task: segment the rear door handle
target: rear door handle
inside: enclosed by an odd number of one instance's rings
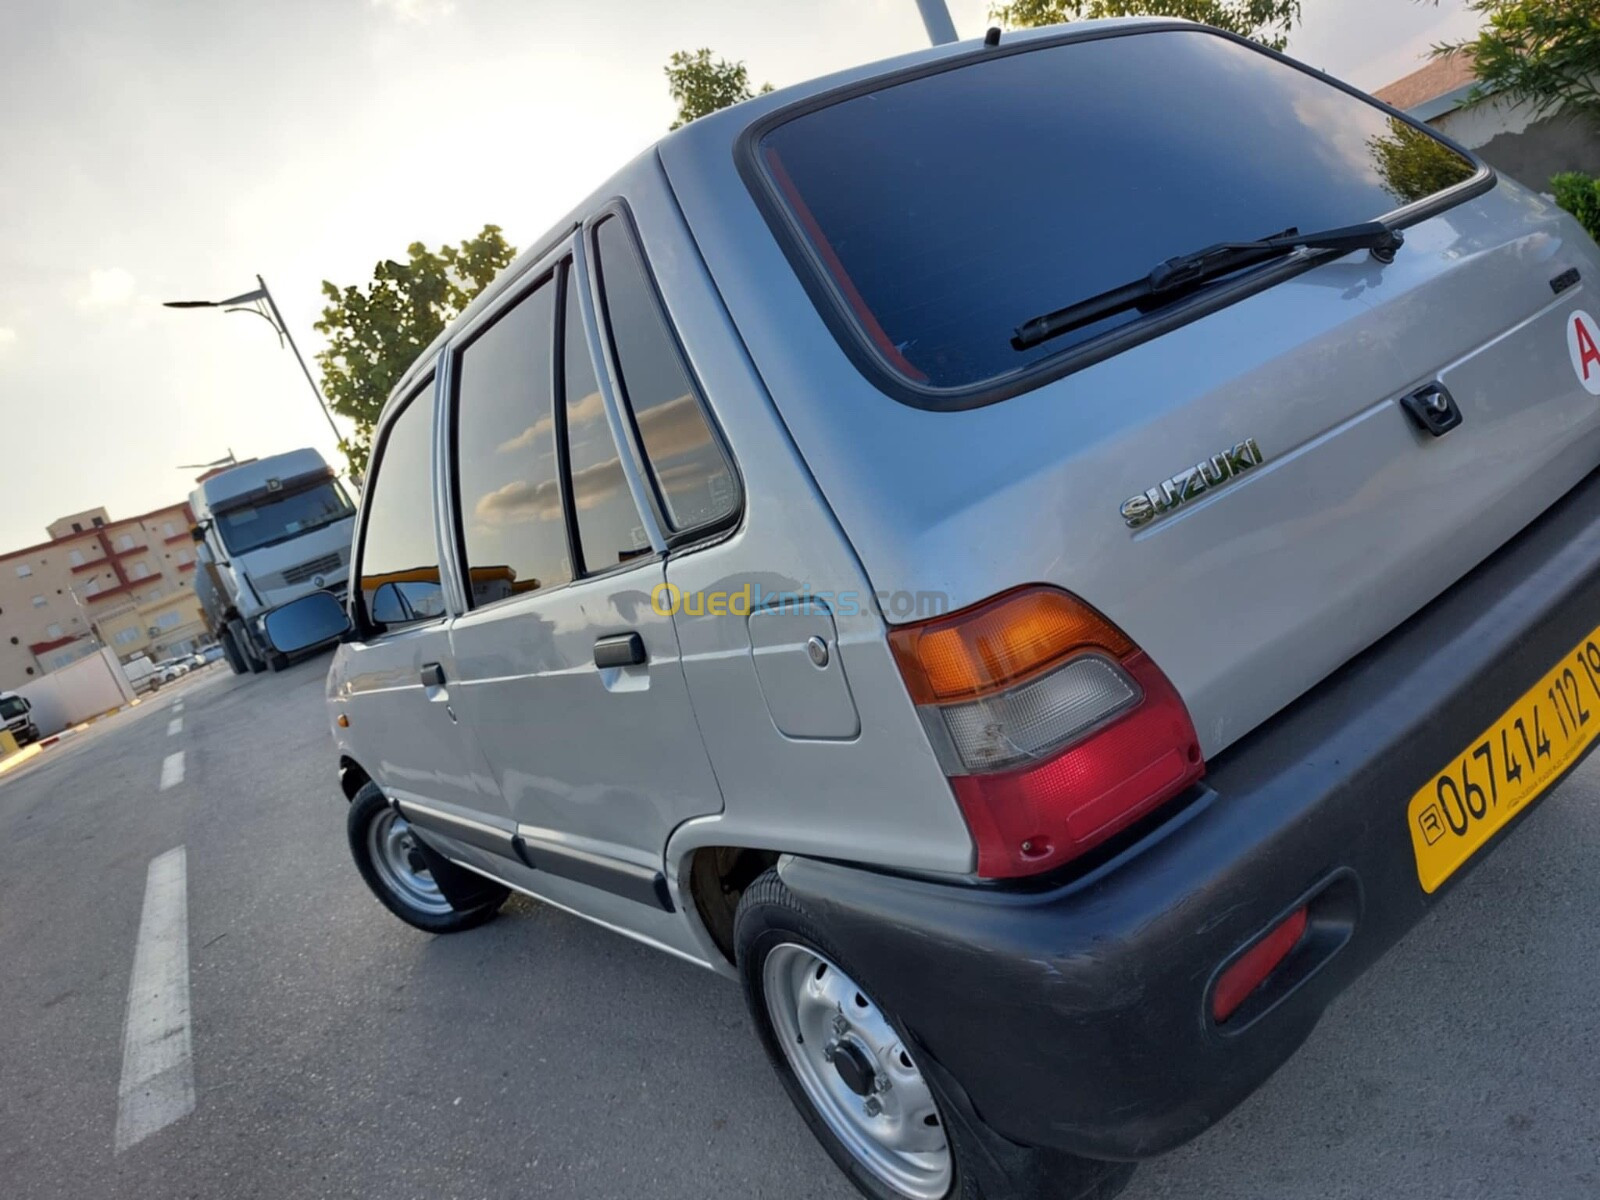
[[[421,665],[420,676],[422,684],[427,687],[443,687],[445,683],[445,674],[440,663],[434,662]]]
[[[642,639],[638,633],[631,632],[599,638],[594,645],[594,663],[598,668],[611,668],[643,664],[648,660]]]

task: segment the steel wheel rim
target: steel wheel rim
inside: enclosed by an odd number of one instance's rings
[[[954,1166],[943,1120],[931,1090],[884,1014],[865,992],[832,962],[804,946],[787,942],[770,951],[763,966],[763,988],[767,1010],[788,1063],[813,1107],[856,1160],[879,1180],[909,1200],[938,1200],[949,1192]],[[861,1080],[863,1067],[870,1068],[870,1084]]]
[[[432,915],[443,915],[452,911],[452,907],[427,869],[414,863],[417,842],[409,823],[391,809],[385,809],[368,826],[367,841],[371,859],[379,876],[392,893],[409,905]]]

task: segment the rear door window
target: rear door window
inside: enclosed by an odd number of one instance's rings
[[[365,501],[366,513],[360,551],[360,600],[369,621],[388,628],[435,619],[445,613],[432,506],[432,380],[416,391],[389,425],[375,456],[375,465],[367,484]]]
[[[573,579],[556,452],[554,384],[555,279],[548,278],[502,314],[459,352],[456,364],[455,448],[461,531],[473,606],[562,584]]]
[[[594,235],[605,317],[623,396],[631,412],[666,520],[674,533],[711,525],[731,516],[738,504],[737,487],[730,466],[712,430],[674,336],[666,322],[638,246],[622,217],[610,216],[597,224]]]
[[[1371,221],[1473,179],[1479,166],[1417,126],[1391,116],[1377,105],[1241,42],[1205,31],[1168,29],[1069,42],[988,57],[826,104],[768,127],[751,148],[756,187],[765,193],[777,230],[842,342],[869,370],[921,389],[974,389],[995,383],[1145,316],[1135,310],[1025,349],[1012,348],[1012,333],[1027,320],[1141,278],[1166,259],[1225,241],[1254,240],[1294,228],[1305,233]]]

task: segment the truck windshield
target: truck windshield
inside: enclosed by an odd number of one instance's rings
[[[317,528],[352,516],[354,510],[337,481],[329,480],[246,507],[226,511],[216,516],[216,524],[222,540],[230,554],[238,555],[293,538]]]
[[[27,706],[21,697],[13,696],[0,697],[0,720],[8,721],[26,713]]]
[[[1018,323],[1112,289],[1176,255],[1291,228],[1309,231],[1368,223],[1474,178],[1477,165],[1423,129],[1304,70],[1213,32],[1169,28],[1109,35],[972,58],[953,68],[895,82],[809,110],[766,130],[752,150],[794,258],[837,333],[858,359],[924,389],[958,389],[990,384],[1121,326],[1146,319],[1138,309],[1116,313],[1046,341],[1013,347]]]

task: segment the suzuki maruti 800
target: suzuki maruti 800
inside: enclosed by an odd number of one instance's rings
[[[765,1052],[809,1127],[862,1192],[879,1199],[1111,1195],[1133,1168],[1217,1122],[1295,1052],[1330,1001],[1422,918],[1591,749],[1600,724],[1600,326],[1586,309],[1600,254],[1571,218],[1424,126],[1321,74],[1241,39],[1177,21],[1089,23],[938,48],[771,94],[691,123],[626,165],[509,268],[413,366],[382,415],[356,535],[349,632],[327,680],[355,863],[381,901],[411,925],[443,934],[486,921],[514,888],[739,981]]]

